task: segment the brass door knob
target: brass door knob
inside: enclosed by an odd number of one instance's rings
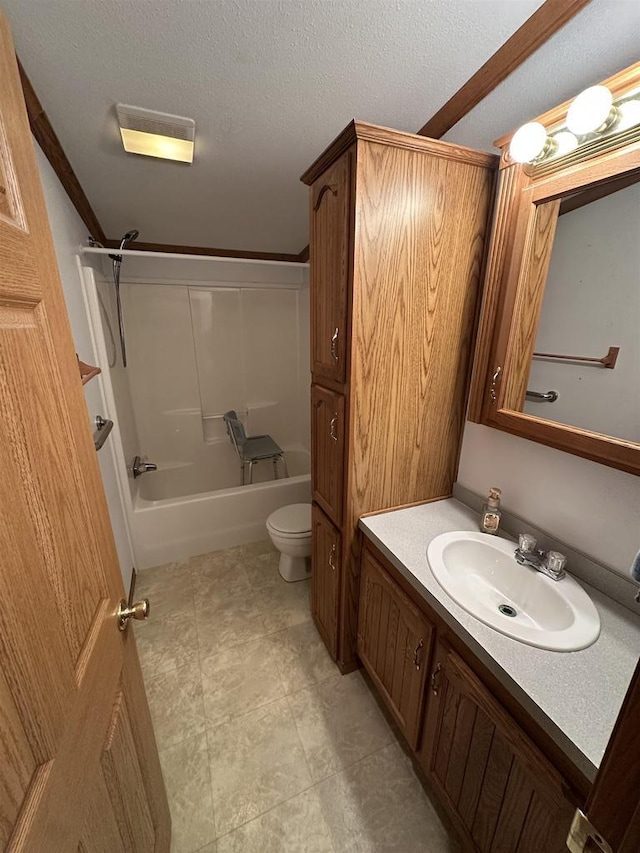
[[[150,603],[148,599],[143,599],[129,607],[126,600],[122,599],[118,607],[117,613],[118,627],[120,631],[124,631],[126,628],[130,619],[145,620],[148,618],[150,611]]]

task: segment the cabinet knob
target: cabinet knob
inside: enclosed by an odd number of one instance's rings
[[[336,545],[337,544],[333,543],[329,554],[328,561],[329,567],[334,571],[336,570],[336,566],[334,560],[334,556],[336,552]]]
[[[335,362],[339,361],[338,360],[338,344],[339,330],[337,326],[331,338],[331,354]]]
[[[433,694],[437,696],[440,688],[439,680],[439,676],[442,670],[442,664],[438,663],[432,673],[430,681],[431,691],[432,689]]]
[[[413,659],[414,667],[419,671],[421,667],[420,652],[424,645],[424,641],[421,637],[414,651]]]
[[[331,419],[330,424],[330,436],[333,441],[336,442],[338,441],[337,428],[338,415],[336,411]]]

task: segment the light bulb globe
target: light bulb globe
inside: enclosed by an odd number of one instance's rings
[[[619,131],[625,130],[636,125],[640,124],[640,100],[633,99],[625,102],[619,105],[618,110],[620,117],[615,129]]]
[[[514,134],[511,140],[509,150],[510,156],[513,161],[519,163],[529,163],[536,159],[543,151],[547,142],[547,133],[545,128],[540,122],[529,122],[518,129]]]
[[[568,131],[561,131],[553,135],[552,139],[555,144],[555,156],[561,157],[577,149],[579,143],[577,137],[572,133]]]
[[[613,95],[607,87],[600,85],[587,88],[575,98],[568,109],[566,122],[568,130],[579,136],[593,132],[606,123],[611,113],[613,102]]]

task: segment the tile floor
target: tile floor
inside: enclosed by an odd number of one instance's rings
[[[152,599],[151,621],[136,625],[136,635],[174,824],[171,853],[392,853],[453,853],[459,849],[446,833],[360,673],[342,677],[328,655],[309,616],[309,581],[287,584],[277,573],[278,556],[268,541],[220,551],[139,573],[136,594]]]

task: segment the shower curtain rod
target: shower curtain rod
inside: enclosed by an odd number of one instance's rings
[[[112,255],[116,253],[123,256],[151,258],[178,259],[232,263],[272,265],[282,266],[288,268],[309,268],[309,262],[292,262],[246,258],[237,258],[217,256],[148,251],[131,249],[115,250],[111,248],[80,246],[80,254]]]

